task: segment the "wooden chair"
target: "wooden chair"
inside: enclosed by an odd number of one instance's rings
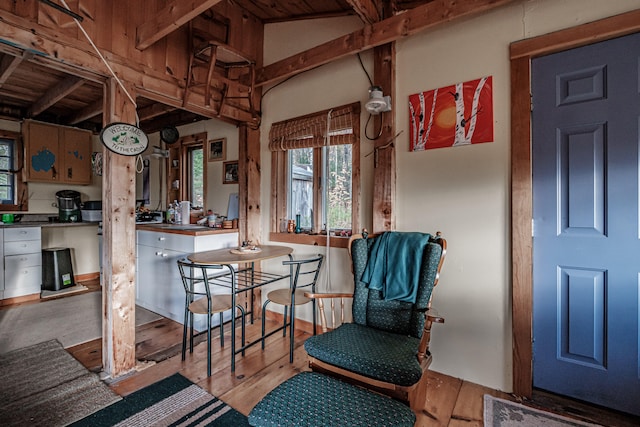
[[[194,330],[194,314],[207,315],[207,375],[211,376],[211,341],[212,318],[215,314],[219,314],[220,342],[224,348],[224,324],[223,313],[232,309],[232,294],[215,294],[211,292],[210,280],[222,272],[222,265],[211,265],[197,264],[185,259],[181,259],[177,261],[185,293],[185,305],[182,350],[182,360],[185,361],[186,351],[187,329],[190,328],[189,349],[191,354],[193,352]],[[245,310],[240,304],[235,306],[241,313],[241,332],[242,346],[245,341]],[[235,309],[231,315],[236,316]]]
[[[323,261],[323,255],[320,254],[312,258],[296,260],[292,259],[283,261],[283,265],[289,266],[290,270],[290,287],[278,289],[269,292],[263,305],[262,328],[262,348],[264,351],[265,345],[265,338],[280,330],[282,331],[285,338],[287,326],[289,326],[290,340],[290,363],[293,362],[295,321],[295,307],[309,303],[313,300],[305,296],[305,290],[310,288],[312,293],[316,291],[316,284]],[[267,305],[272,302],[284,306],[284,320],[282,326],[265,334],[265,314]],[[316,308],[315,301],[313,301],[313,327],[314,333],[316,328]],[[289,307],[289,321],[287,321],[287,313]],[[303,278],[310,278],[302,282]]]
[[[427,375],[424,375],[432,360],[429,345],[432,323],[444,323],[444,319],[431,306],[432,291],[437,283],[446,252],[446,242],[438,231],[435,236],[425,235],[423,250],[417,255],[420,259],[415,302],[384,300],[381,290],[371,289],[361,280],[371,256],[374,242],[382,236],[362,234],[352,236],[349,242],[349,248],[355,285],[353,294],[343,293],[328,294],[307,292],[306,297],[317,299],[319,308],[323,333],[306,339],[304,347],[309,355],[312,370],[338,377],[347,381],[410,403],[410,394]],[[352,323],[344,323],[344,298],[352,298]],[[331,313],[334,329],[328,330],[324,299],[331,299]],[[340,325],[335,327],[336,308],[334,303],[336,299],[340,300]]]

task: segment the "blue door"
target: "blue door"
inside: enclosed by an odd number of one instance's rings
[[[640,33],[535,59],[532,64],[533,257],[533,367],[534,387],[634,414],[640,415],[639,308],[640,270],[639,139],[640,117]]]

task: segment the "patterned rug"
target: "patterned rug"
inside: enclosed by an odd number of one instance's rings
[[[581,427],[585,426],[592,427],[603,427],[598,424],[592,424],[554,414],[533,408],[514,402],[494,397],[490,395],[484,395],[484,427],[491,427],[571,427],[569,426]]]
[[[193,426],[240,427],[249,425],[246,417],[179,374],[174,375],[124,397],[121,401],[115,403],[73,424],[72,427],[140,426]]]
[[[110,390],[96,375],[90,372],[66,351],[58,341],[52,340],[0,355],[0,426],[62,426],[82,418],[120,399],[118,395]]]

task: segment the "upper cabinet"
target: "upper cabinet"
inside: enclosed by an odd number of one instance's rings
[[[86,130],[60,126],[29,120],[25,120],[23,124],[23,131],[25,146],[25,164],[27,181],[34,182],[54,182],[81,185],[91,184],[91,163],[92,133]]]

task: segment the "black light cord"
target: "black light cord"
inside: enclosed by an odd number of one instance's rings
[[[369,114],[369,116],[365,125],[365,137],[369,140],[374,141],[372,140],[377,140],[382,134],[383,130],[382,121],[380,124],[380,128],[377,136],[373,137],[369,137],[367,132],[369,123],[371,119],[372,115],[373,114]],[[360,53],[357,53],[357,57],[361,66],[362,69],[366,75],[372,88],[374,85],[370,76],[365,67],[361,58]]]

